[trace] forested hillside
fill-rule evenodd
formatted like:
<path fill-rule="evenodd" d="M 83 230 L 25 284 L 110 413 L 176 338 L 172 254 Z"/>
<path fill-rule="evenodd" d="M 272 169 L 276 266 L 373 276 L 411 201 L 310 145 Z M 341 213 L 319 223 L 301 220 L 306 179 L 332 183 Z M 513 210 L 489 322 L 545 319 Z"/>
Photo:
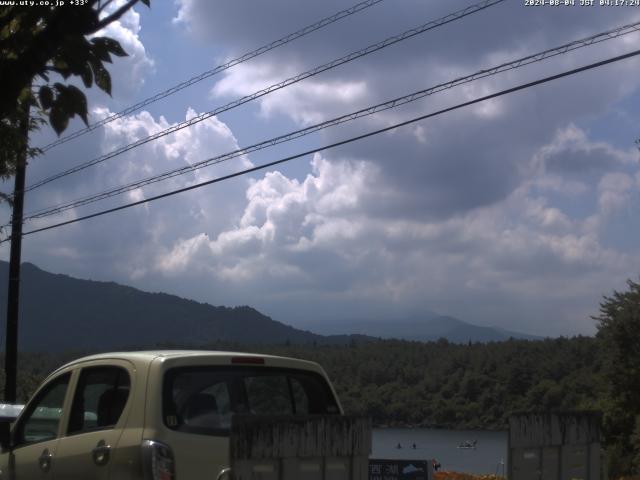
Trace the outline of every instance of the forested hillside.
<path fill-rule="evenodd" d="M 71 348 L 104 349 L 112 350 L 144 341 L 151 344 L 170 340 L 195 344 L 210 341 L 236 341 L 240 339 L 250 344 L 279 342 L 287 339 L 293 343 L 348 343 L 351 337 L 347 335 L 322 336 L 286 325 L 271 318 L 248 306 L 233 307 L 215 306 L 162 293 L 145 292 L 111 282 L 101 282 L 78 279 L 65 275 L 48 273 L 29 263 L 23 263 L 22 268 L 20 331 L 19 346 L 22 351 L 63 351 Z M 0 261 L 0 311 L 6 311 L 8 263 Z"/>
<path fill-rule="evenodd" d="M 308 359 L 319 362 L 331 376 L 346 411 L 371 416 L 378 425 L 416 425 L 458 428 L 506 429 L 506 420 L 510 412 L 520 410 L 596 408 L 604 387 L 600 373 L 602 362 L 596 339 L 585 337 L 537 341 L 515 340 L 485 344 L 458 345 L 442 341 L 429 343 L 386 341 L 339 347 L 324 346 L 315 348 L 283 347 L 262 348 L 261 351 Z"/>
<path fill-rule="evenodd" d="M 507 416 L 511 411 L 526 409 L 566 409 L 595 407 L 602 390 L 600 375 L 601 361 L 596 340 L 590 337 L 538 341 L 515 340 L 485 344 L 479 343 L 460 345 L 443 341 L 427 343 L 396 341 L 353 343 L 346 346 L 266 346 L 227 344 L 211 345 L 212 349 L 255 351 L 313 360 L 323 365 L 335 385 L 346 412 L 370 415 L 378 425 L 416 425 L 464 428 L 505 429 Z M 26 398 L 48 371 L 67 360 L 83 354 L 70 352 L 63 354 L 24 354 L 21 359 L 20 393 Z"/>

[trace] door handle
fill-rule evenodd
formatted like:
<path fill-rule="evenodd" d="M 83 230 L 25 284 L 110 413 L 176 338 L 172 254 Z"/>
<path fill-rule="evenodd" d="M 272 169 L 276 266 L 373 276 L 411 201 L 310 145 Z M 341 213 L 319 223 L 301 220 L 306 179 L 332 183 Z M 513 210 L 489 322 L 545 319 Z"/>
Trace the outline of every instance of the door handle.
<path fill-rule="evenodd" d="M 53 456 L 50 452 L 48 448 L 45 448 L 42 453 L 38 459 L 38 464 L 40 468 L 43 472 L 47 472 L 50 470 Z"/>
<path fill-rule="evenodd" d="M 111 446 L 107 444 L 105 440 L 100 440 L 96 446 L 92 451 L 92 457 L 95 464 L 99 466 L 104 466 L 109 462 Z"/>

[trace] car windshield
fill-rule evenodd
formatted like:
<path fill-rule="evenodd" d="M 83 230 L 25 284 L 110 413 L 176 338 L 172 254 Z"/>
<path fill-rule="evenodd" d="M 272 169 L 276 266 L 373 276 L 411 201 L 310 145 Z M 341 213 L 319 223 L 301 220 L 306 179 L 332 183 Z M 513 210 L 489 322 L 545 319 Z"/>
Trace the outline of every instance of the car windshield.
<path fill-rule="evenodd" d="M 211 435 L 228 435 L 232 414 L 282 415 L 339 414 L 339 409 L 332 392 L 324 378 L 316 373 L 292 369 L 244 367 L 187 367 L 171 369 L 165 375 L 163 390 L 163 413 L 165 425 L 174 430 Z"/>

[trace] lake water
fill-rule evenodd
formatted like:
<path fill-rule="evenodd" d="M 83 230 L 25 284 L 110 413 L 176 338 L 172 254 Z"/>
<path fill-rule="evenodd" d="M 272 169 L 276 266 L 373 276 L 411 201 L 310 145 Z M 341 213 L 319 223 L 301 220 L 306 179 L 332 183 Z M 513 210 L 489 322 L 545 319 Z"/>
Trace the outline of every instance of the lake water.
<path fill-rule="evenodd" d="M 372 458 L 385 459 L 400 459 L 423 460 L 437 459 L 442 465 L 441 470 L 462 472 L 478 474 L 493 474 L 506 475 L 507 468 L 508 432 L 449 430 L 414 428 L 416 429 L 373 429 Z M 472 441 L 477 440 L 476 449 L 457 449 L 458 444 L 467 440 Z M 402 448 L 396 448 L 400 442 Z M 411 448 L 415 442 L 416 449 Z"/>

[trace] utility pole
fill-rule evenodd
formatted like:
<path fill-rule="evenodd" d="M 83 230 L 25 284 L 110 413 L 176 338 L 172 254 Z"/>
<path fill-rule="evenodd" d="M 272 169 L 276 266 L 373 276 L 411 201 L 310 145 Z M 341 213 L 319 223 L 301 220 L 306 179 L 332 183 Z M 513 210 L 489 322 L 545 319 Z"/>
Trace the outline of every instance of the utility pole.
<path fill-rule="evenodd" d="M 30 104 L 25 100 L 19 127 L 24 143 L 21 147 L 17 158 L 14 190 L 11 235 L 8 291 L 7 304 L 5 363 L 5 403 L 15 403 L 17 395 L 17 369 L 19 301 L 22 235 L 24 194 L 27 160 L 29 128 L 29 116 Z"/>

